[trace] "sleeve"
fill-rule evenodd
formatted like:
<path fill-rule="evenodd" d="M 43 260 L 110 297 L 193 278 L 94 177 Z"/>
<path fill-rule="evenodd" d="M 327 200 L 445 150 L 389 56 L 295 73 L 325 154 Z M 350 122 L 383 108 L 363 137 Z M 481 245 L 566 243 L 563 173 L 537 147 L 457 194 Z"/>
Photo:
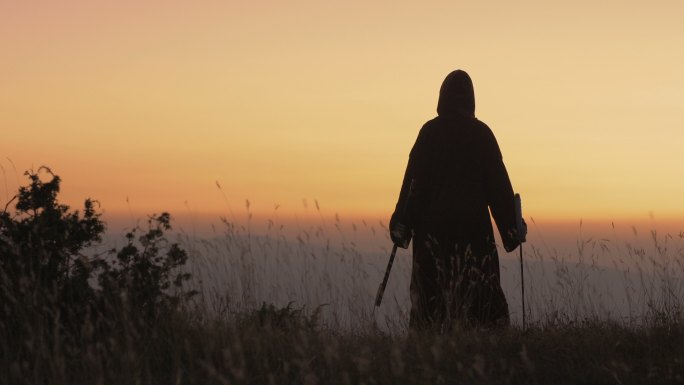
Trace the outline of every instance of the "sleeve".
<path fill-rule="evenodd" d="M 514 192 L 505 166 L 503 162 L 501 151 L 495 138 L 491 130 L 487 127 L 484 156 L 485 185 L 487 200 L 490 210 L 502 239 L 505 250 L 509 252 L 514 250 L 519 244 L 516 225 L 515 214 Z"/>
<path fill-rule="evenodd" d="M 426 126 L 423 126 L 419 133 L 415 143 L 410 153 L 399 196 L 394 212 L 391 217 L 390 222 L 390 230 L 392 230 L 396 224 L 400 223 L 407 226 L 412 230 L 414 225 L 413 211 L 409 206 L 409 195 L 415 195 L 415 189 L 418 182 L 421 167 L 419 166 L 423 163 L 426 156 L 426 144 L 428 136 Z"/>

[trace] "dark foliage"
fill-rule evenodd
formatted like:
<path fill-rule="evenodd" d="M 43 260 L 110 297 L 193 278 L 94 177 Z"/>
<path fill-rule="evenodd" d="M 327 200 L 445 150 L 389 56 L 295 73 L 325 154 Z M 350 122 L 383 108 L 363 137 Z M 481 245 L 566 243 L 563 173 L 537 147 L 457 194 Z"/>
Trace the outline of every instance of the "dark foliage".
<path fill-rule="evenodd" d="M 116 257 L 115 261 L 108 263 L 101 261 L 102 271 L 97 277 L 103 293 L 107 293 L 108 298 L 125 299 L 127 304 L 139 315 L 144 317 L 148 321 L 152 321 L 162 313 L 174 309 L 184 300 L 194 295 L 194 291 L 183 292 L 183 283 L 191 278 L 191 274 L 178 270 L 187 262 L 187 254 L 177 243 L 169 244 L 163 233 L 171 229 L 170 222 L 170 215 L 166 213 L 148 218 L 148 231 L 136 238 L 136 234 L 143 230 L 136 228 L 126 234 L 127 244 L 118 251 L 112 250 Z"/>
<path fill-rule="evenodd" d="M 71 210 L 69 206 L 59 203 L 60 178 L 47 167 L 41 167 L 37 172 L 29 171 L 25 173 L 30 183 L 20 188 L 18 193 L 0 213 L 0 339 L 0 360 L 9 365 L 29 362 L 42 354 L 49 356 L 59 353 L 68 356 L 90 342 L 103 339 L 125 330 L 130 334 L 148 337 L 158 335 L 149 331 L 160 316 L 169 317 L 194 291 L 183 291 L 183 284 L 190 279 L 190 274 L 180 271 L 187 259 L 187 254 L 178 244 L 169 242 L 164 233 L 171 229 L 169 213 L 151 216 L 146 231 L 136 227 L 126 235 L 127 244 L 123 248 L 105 253 L 86 255 L 87 248 L 100 243 L 106 226 L 96 208 L 97 201 L 86 199 L 82 212 Z M 16 200 L 14 210 L 7 209 Z M 40 353 L 35 351 L 38 347 L 44 350 Z"/>
<path fill-rule="evenodd" d="M 32 334 L 36 330 L 47 330 L 53 332 L 59 319 L 61 324 L 71 326 L 79 320 L 83 320 L 94 304 L 96 292 L 89 282 L 93 272 L 93 265 L 88 257 L 82 254 L 83 249 L 101 240 L 105 226 L 95 208 L 95 201 L 85 200 L 83 215 L 77 211 L 70 211 L 68 206 L 58 203 L 57 198 L 60 186 L 60 178 L 52 173 L 50 169 L 43 167 L 36 172 L 26 172 L 31 184 L 20 188 L 14 213 L 4 210 L 0 214 L 0 299 L 3 305 L 0 311 L 0 331 L 6 337 L 19 337 L 25 334 Z M 52 177 L 48 182 L 42 181 L 39 176 L 40 171 Z"/>
<path fill-rule="evenodd" d="M 311 314 L 307 314 L 305 306 L 298 308 L 294 306 L 294 302 L 289 302 L 285 307 L 279 308 L 271 304 L 262 303 L 261 308 L 238 315 L 238 325 L 242 328 L 254 328 L 269 331 L 280 331 L 286 333 L 292 332 L 297 330 L 316 331 L 320 323 L 321 311 L 324 305 L 318 306 Z"/>

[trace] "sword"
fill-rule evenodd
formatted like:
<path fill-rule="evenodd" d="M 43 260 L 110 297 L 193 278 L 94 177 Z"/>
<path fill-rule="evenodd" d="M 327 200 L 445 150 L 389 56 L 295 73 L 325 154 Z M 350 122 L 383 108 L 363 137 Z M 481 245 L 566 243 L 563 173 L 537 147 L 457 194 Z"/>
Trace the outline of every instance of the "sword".
<path fill-rule="evenodd" d="M 384 293 L 389 277 L 398 246 L 398 245 L 394 243 L 388 264 L 385 273 L 383 280 L 377 292 L 375 302 L 375 307 L 380 307 Z M 409 188 L 408 194 L 406 200 L 405 207 L 404 205 L 403 209 L 404 218 L 408 211 L 408 207 L 415 188 L 415 179 L 412 179 Z M 410 237 L 408 242 L 400 246 L 407 249 L 410 242 Z"/>
<path fill-rule="evenodd" d="M 390 274 L 391 270 L 398 246 L 394 243 L 388 264 L 385 273 L 383 280 L 377 292 L 375 302 L 375 307 L 380 307 L 386 287 Z"/>

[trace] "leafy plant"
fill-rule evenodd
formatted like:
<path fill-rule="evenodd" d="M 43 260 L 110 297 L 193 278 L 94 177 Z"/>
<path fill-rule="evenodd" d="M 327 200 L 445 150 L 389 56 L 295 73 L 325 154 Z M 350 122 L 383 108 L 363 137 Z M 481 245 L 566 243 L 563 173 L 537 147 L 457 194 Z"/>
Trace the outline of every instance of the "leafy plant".
<path fill-rule="evenodd" d="M 169 244 L 168 240 L 165 236 L 165 232 L 171 229 L 169 213 L 163 213 L 159 216 L 153 215 L 148 220 L 148 230 L 144 234 L 137 236 L 142 230 L 137 227 L 125 235 L 127 244 L 119 250 L 111 250 L 115 257 L 115 261 L 108 263 L 102 263 L 103 271 L 99 274 L 98 279 L 103 292 L 110 298 L 118 299 L 125 298 L 129 306 L 138 314 L 150 320 L 154 319 L 162 312 L 175 309 L 182 301 L 195 295 L 196 291 L 183 291 L 183 284 L 191 278 L 190 274 L 180 270 L 187 260 L 187 253 L 176 243 Z"/>
<path fill-rule="evenodd" d="M 169 213 L 150 216 L 146 232 L 137 227 L 126 235 L 127 244 L 119 250 L 114 249 L 109 253 L 87 255 L 88 248 L 101 242 L 106 226 L 96 208 L 97 202 L 90 199 L 85 199 L 83 211 L 73 210 L 58 201 L 61 179 L 45 166 L 35 171 L 26 171 L 30 183 L 20 188 L 17 194 L 0 213 L 0 338 L 8 343 L 2 344 L 2 357 L 19 357 L 28 353 L 25 348 L 40 340 L 54 341 L 51 349 L 62 349 L 64 344 L 82 343 L 83 338 L 97 338 L 94 333 L 108 333 L 123 326 L 147 327 L 162 314 L 169 314 L 195 292 L 183 290 L 183 284 L 190 279 L 190 274 L 180 271 L 187 260 L 187 254 L 178 244 L 168 242 L 165 233 L 171 229 Z M 16 200 L 14 210 L 7 209 Z"/>
<path fill-rule="evenodd" d="M 4 305 L 0 310 L 0 329 L 5 333 L 12 333 L 50 321 L 61 319 L 69 323 L 82 319 L 96 296 L 96 291 L 89 283 L 94 268 L 89 258 L 82 253 L 83 249 L 101 241 L 105 226 L 95 208 L 96 202 L 89 199 L 85 200 L 83 213 L 70 210 L 69 206 L 59 203 L 57 199 L 61 180 L 48 167 L 42 167 L 36 172 L 26 171 L 30 184 L 22 187 L 13 199 L 17 200 L 14 212 L 9 212 L 6 207 L 0 214 L 0 300 Z M 44 182 L 40 177 L 41 172 L 52 177 Z"/>

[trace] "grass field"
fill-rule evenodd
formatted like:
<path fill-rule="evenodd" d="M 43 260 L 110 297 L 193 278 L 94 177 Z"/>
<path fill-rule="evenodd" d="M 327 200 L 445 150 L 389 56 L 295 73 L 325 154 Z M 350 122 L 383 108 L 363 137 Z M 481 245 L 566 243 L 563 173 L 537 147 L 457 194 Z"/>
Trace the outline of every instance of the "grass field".
<path fill-rule="evenodd" d="M 384 253 L 361 248 L 352 233 L 371 233 L 379 246 L 387 242 L 383 224 L 345 224 L 341 221 L 298 229 L 291 234 L 276 222 L 269 223 L 264 233 L 253 233 L 249 224 L 239 225 L 225 219 L 210 239 L 169 232 L 163 221 L 124 240 L 117 253 L 104 256 L 92 248 L 89 263 L 78 247 L 56 247 L 54 225 L 45 226 L 48 209 L 3 216 L 1 286 L 3 317 L 0 324 L 0 384 L 528 384 L 650 384 L 684 382 L 684 300 L 682 235 L 651 235 L 649 249 L 600 240 L 578 239 L 575 255 L 545 254 L 532 243 L 526 256 L 528 329 L 520 328 L 518 261 L 502 259 L 506 292 L 513 317 L 513 326 L 504 329 L 454 330 L 446 334 L 407 331 L 409 253 L 398 258 L 383 306 L 375 310 L 372 301 L 386 262 Z M 30 253 L 47 261 L 25 276 L 12 276 L 12 259 L 28 258 Z M 59 278 L 48 285 L 37 285 L 54 256 L 66 256 L 65 270 L 56 270 Z M 60 219 L 49 223 L 85 225 L 62 211 Z M 107 257 L 104 276 L 88 275 Z M 61 242 L 68 246 L 73 233 L 60 230 Z M 80 274 L 88 279 L 85 287 L 72 285 Z M 22 222 L 23 232 L 9 231 Z M 181 277 L 178 286 L 174 282 L 166 277 Z M 198 295 L 181 296 L 195 289 Z M 46 249 L 54 253 L 44 259 Z"/>
<path fill-rule="evenodd" d="M 1 379 L 3 384 L 276 384 L 563 384 L 643 384 L 680 383 L 684 378 L 684 329 L 678 320 L 632 327 L 604 321 L 536 326 L 524 332 L 519 329 L 455 331 L 446 335 L 430 334 L 389 335 L 371 327 L 351 332 L 342 332 L 320 325 L 313 314 L 305 315 L 295 308 L 275 309 L 267 306 L 259 310 L 209 318 L 195 310 L 182 311 L 172 317 L 161 319 L 150 328 L 138 328 L 132 325 L 111 334 L 85 333 L 76 341 L 34 339 L 26 341 L 19 361 L 5 362 Z"/>

